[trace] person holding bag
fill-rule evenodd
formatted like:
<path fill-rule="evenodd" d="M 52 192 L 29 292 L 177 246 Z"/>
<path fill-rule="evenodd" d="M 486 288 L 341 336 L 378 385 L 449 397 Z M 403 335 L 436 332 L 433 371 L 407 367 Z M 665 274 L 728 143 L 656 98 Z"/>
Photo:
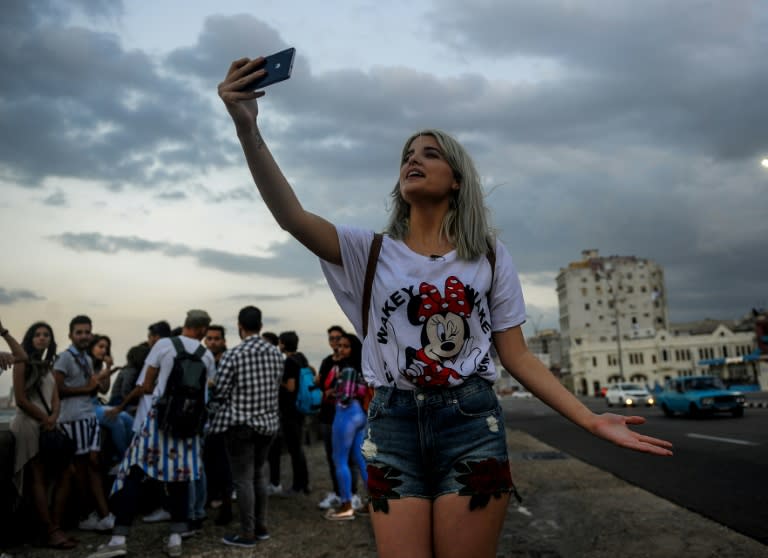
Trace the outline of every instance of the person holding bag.
<path fill-rule="evenodd" d="M 19 496 L 29 489 L 38 518 L 45 530 L 47 546 L 57 549 L 72 549 L 77 543 L 63 532 L 59 525 L 68 496 L 72 473 L 71 465 L 74 452 L 74 445 L 69 437 L 58 428 L 57 423 L 59 412 L 59 396 L 51 371 L 56 354 L 56 344 L 51 326 L 44 322 L 36 322 L 29 327 L 20 347 L 0 325 L 0 332 L 20 357 L 14 367 L 13 374 L 14 394 L 17 410 L 9 428 L 16 438 L 16 452 L 14 482 Z M 49 507 L 48 492 L 49 479 L 62 488 L 57 490 L 52 512 Z"/>
<path fill-rule="evenodd" d="M 339 370 L 335 391 L 336 410 L 332 427 L 332 451 L 341 504 L 337 510 L 329 509 L 324 517 L 331 521 L 350 520 L 356 518 L 352 500 L 352 478 L 349 463 L 352 458 L 357 464 L 364 482 L 367 483 L 366 463 L 361 451 L 366 427 L 366 415 L 362 405 L 368 389 L 362 374 L 362 344 L 356 335 L 344 333 L 338 343 L 338 352 L 340 359 L 338 363 Z M 361 506 L 360 512 L 367 511 Z"/>

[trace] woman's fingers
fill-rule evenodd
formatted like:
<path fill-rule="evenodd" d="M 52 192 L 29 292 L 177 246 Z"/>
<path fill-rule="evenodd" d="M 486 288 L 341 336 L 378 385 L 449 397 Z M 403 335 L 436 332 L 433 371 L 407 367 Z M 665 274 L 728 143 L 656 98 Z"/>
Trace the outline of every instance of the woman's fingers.
<path fill-rule="evenodd" d="M 656 438 L 642 435 L 638 435 L 638 441 L 656 446 L 667 448 L 672 448 L 673 444 L 668 441 Z"/>
<path fill-rule="evenodd" d="M 249 82 L 264 76 L 266 74 L 266 70 L 258 68 L 263 65 L 265 60 L 262 56 L 255 59 L 242 58 L 233 62 L 230 67 L 224 80 L 219 86 L 220 90 L 223 87 L 227 89 L 233 90 L 246 88 Z"/>
<path fill-rule="evenodd" d="M 227 103 L 233 103 L 239 101 L 245 101 L 259 98 L 265 95 L 265 91 L 229 91 L 220 89 L 219 94 L 220 98 Z"/>

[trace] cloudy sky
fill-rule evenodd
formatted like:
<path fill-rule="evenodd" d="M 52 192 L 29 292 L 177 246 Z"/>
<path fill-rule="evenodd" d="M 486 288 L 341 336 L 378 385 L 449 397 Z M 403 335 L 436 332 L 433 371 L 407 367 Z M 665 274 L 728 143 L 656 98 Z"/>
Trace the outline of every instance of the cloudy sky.
<path fill-rule="evenodd" d="M 586 248 L 599 248 L 601 255 L 636 255 L 654 260 L 665 267 L 670 319 L 733 318 L 767 302 L 768 170 L 759 164 L 768 154 L 768 5 L 761 1 L 486 0 L 300 1 L 160 0 L 156 2 L 5 0 L 0 29 L 0 317 L 19 337 L 33 320 L 48 319 L 65 346 L 68 320 L 77 313 L 90 314 L 96 331 L 112 335 L 119 363 L 130 346 L 143 339 L 148 324 L 162 318 L 179 325 L 187 308 L 203 307 L 236 338 L 235 317 L 240 307 L 253 303 L 264 309 L 266 330 L 298 330 L 302 347 L 316 362 L 326 353 L 325 326 L 346 321 L 332 300 L 315 259 L 275 226 L 255 190 L 216 87 L 233 59 L 297 47 L 293 78 L 270 88 L 260 104 L 262 132 L 306 207 L 336 222 L 379 228 L 385 223 L 387 193 L 396 180 L 401 142 L 416 128 L 439 127 L 456 135 L 473 154 L 482 173 L 495 224 L 521 272 L 530 315 L 528 329 L 558 324 L 554 276 Z M 0 394 L 8 390 L 8 374 L 0 379 Z"/>

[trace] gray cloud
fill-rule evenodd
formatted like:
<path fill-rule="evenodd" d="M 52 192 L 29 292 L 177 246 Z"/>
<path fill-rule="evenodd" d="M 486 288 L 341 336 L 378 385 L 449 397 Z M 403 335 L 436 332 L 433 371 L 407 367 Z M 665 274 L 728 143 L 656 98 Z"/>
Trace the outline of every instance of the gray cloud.
<path fill-rule="evenodd" d="M 35 300 L 40 301 L 46 298 L 26 289 L 7 289 L 0 286 L 0 305 L 10 305 L 20 301 L 24 301 Z"/>
<path fill-rule="evenodd" d="M 50 2 L 33 3 L 11 2 L 11 17 L 0 22 L 0 71 L 5 77 L 0 84 L 0 115 L 5 129 L 14 130 L 14 141 L 0 143 L 0 167 L 6 176 L 22 186 L 37 186 L 46 175 L 103 180 L 115 188 L 125 184 L 152 184 L 189 177 L 210 165 L 226 162 L 225 154 L 210 140 L 215 134 L 211 119 L 198 117 L 211 109 L 208 100 L 191 90 L 182 79 L 165 75 L 150 57 L 140 51 L 124 51 L 117 36 L 68 25 L 65 18 L 55 18 L 63 8 Z M 81 2 L 83 8 L 100 17 L 116 17 L 120 10 L 112 11 L 106 3 L 89 3 Z M 184 91 L 184 103 L 179 102 L 180 91 Z M 194 169 L 187 164 L 194 161 Z"/>
<path fill-rule="evenodd" d="M 498 58 L 509 60 L 524 57 L 547 61 L 559 67 L 560 78 L 513 91 L 511 110 L 499 122 L 534 133 L 533 139 L 546 142 L 581 139 L 591 144 L 595 135 L 608 134 L 609 138 L 662 143 L 677 149 L 702 150 L 721 158 L 740 158 L 758 156 L 768 145 L 768 108 L 762 98 L 768 84 L 768 68 L 764 63 L 768 14 L 760 3 L 707 3 L 684 1 L 671 3 L 660 0 L 638 3 L 591 0 L 570 4 L 552 0 L 524 2 L 496 2 L 485 0 L 469 4 L 458 0 L 449 0 L 431 15 L 433 37 L 469 59 L 492 52 Z"/>
<path fill-rule="evenodd" d="M 173 191 L 162 192 L 155 195 L 155 198 L 166 201 L 179 201 L 187 199 L 188 197 L 187 193 L 179 190 L 171 190 Z"/>
<path fill-rule="evenodd" d="M 60 190 L 55 191 L 57 192 L 52 193 L 41 201 L 44 205 L 56 207 L 63 207 L 68 205 L 68 200 L 66 195 Z"/>
<path fill-rule="evenodd" d="M 317 74 L 306 56 L 298 55 L 292 80 L 269 89 L 260 116 L 265 136 L 306 207 L 335 221 L 378 228 L 385 222 L 387 194 L 396 180 L 401 142 L 414 129 L 437 126 L 453 132 L 473 154 L 489 186 L 496 186 L 488 197 L 496 223 L 521 272 L 553 271 L 578 258 L 582 248 L 597 247 L 604 254 L 631 254 L 656 260 L 666 268 L 671 319 L 686 320 L 708 315 L 732 317 L 765 300 L 766 265 L 759 239 L 768 235 L 768 176 L 755 157 L 768 154 L 768 69 L 763 60 L 768 44 L 768 12 L 758 3 L 643 2 L 447 1 L 425 19 L 425 30 L 457 63 L 454 77 L 438 77 L 426 69 L 396 64 L 364 70 L 352 68 Z M 177 49 L 160 62 L 139 51 L 125 51 L 115 36 L 72 27 L 40 14 L 54 3 L 13 3 L 14 11 L 0 23 L 0 70 L 10 78 L 0 83 L 0 115 L 7 129 L 20 130 L 18 139 L 0 143 L 0 170 L 29 187 L 52 175 L 100 179 L 112 185 L 171 183 L 164 198 L 185 195 L 172 182 L 202 175 L 210 166 L 245 165 L 225 110 L 186 86 L 182 104 L 177 93 L 189 81 L 202 85 L 211 98 L 230 61 L 242 55 L 276 50 L 289 43 L 278 31 L 253 16 L 209 17 L 195 44 Z M 310 281 L 320 273 L 304 250 L 294 241 L 272 248 L 283 257 L 263 258 L 124 237 L 59 235 L 58 241 L 72 249 L 150 251 L 195 259 L 201 265 L 236 273 L 266 273 Z M 259 200 L 253 187 L 235 184 L 203 185 L 196 192 L 212 203 Z M 504 65 L 544 69 L 539 80 L 511 72 L 507 79 L 490 79 L 484 69 Z M 99 4 L 99 17 L 119 17 L 119 13 Z M 58 61 L 52 68 L 32 63 L 41 59 Z"/>
<path fill-rule="evenodd" d="M 256 303 L 254 302 L 278 301 L 290 300 L 304 295 L 304 292 L 294 292 L 289 294 L 279 295 L 251 294 L 238 294 L 227 297 L 225 300 Z"/>
<path fill-rule="evenodd" d="M 315 257 L 294 240 L 281 244 L 274 244 L 269 247 L 272 256 L 264 257 L 241 254 L 218 250 L 194 248 L 183 244 L 149 240 L 134 236 L 115 236 L 92 232 L 86 233 L 65 233 L 49 237 L 50 240 L 76 252 L 95 252 L 107 254 L 132 253 L 160 253 L 167 257 L 176 258 L 192 258 L 202 267 L 237 274 L 258 274 L 280 278 L 293 278 L 312 285 L 321 278 L 320 268 Z"/>

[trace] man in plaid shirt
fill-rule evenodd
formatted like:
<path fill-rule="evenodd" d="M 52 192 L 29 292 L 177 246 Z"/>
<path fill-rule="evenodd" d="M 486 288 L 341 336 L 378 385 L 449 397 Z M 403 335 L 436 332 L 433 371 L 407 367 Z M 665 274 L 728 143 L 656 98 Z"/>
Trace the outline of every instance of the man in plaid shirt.
<path fill-rule="evenodd" d="M 267 496 L 265 483 L 261 471 L 271 443 L 279 428 L 278 389 L 283 370 L 283 359 L 279 349 L 265 341 L 259 335 L 262 325 L 261 311 L 253 306 L 247 306 L 240 311 L 238 317 L 238 327 L 241 343 L 226 353 L 219 363 L 214 382 L 214 395 L 222 403 L 211 422 L 210 433 L 225 432 L 235 488 L 240 512 L 241 533 L 224 537 L 221 541 L 228 545 L 253 548 L 259 540 L 267 540 L 269 536 L 266 526 Z"/>

